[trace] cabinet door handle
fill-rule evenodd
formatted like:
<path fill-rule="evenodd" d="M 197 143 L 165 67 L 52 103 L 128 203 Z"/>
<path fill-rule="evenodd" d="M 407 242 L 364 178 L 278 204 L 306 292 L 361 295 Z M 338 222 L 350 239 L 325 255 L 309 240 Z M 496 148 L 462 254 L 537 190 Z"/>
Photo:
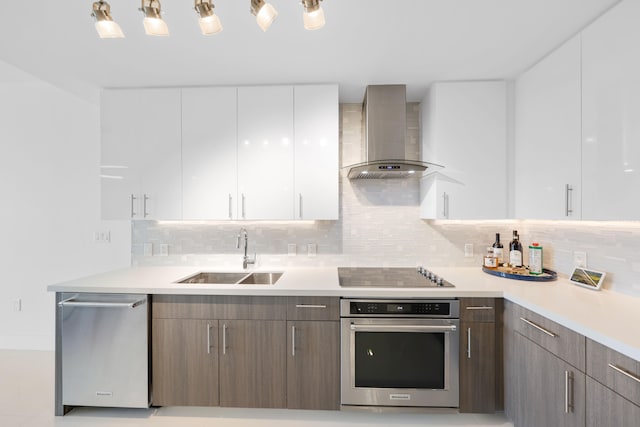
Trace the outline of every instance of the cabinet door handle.
<path fill-rule="evenodd" d="M 573 374 L 569 371 L 565 371 L 565 413 L 573 412 Z"/>
<path fill-rule="evenodd" d="M 211 324 L 208 323 L 207 326 L 207 354 L 210 354 L 211 352 Z"/>
<path fill-rule="evenodd" d="M 491 306 L 490 306 L 469 306 L 465 308 L 468 310 L 491 310 L 495 308 Z"/>
<path fill-rule="evenodd" d="M 557 335 L 549 331 L 535 323 L 529 320 L 522 317 L 520 317 L 520 320 L 540 331 L 553 338 L 557 338 Z"/>
<path fill-rule="evenodd" d="M 637 376 L 629 372 L 624 369 L 612 364 L 608 364 L 609 367 L 613 369 L 617 372 L 622 374 L 635 381 L 640 383 L 640 377 Z"/>
<path fill-rule="evenodd" d="M 226 355 L 226 347 L 227 349 L 226 341 L 227 329 L 227 325 L 225 324 L 223 324 L 223 328 L 222 345 L 223 355 Z"/>
<path fill-rule="evenodd" d="M 443 216 L 446 220 L 447 219 L 449 215 L 448 202 L 449 200 L 448 196 L 446 192 L 443 192 Z"/>
<path fill-rule="evenodd" d="M 134 194 L 131 194 L 131 218 L 135 218 L 136 214 L 134 207 L 135 205 L 135 200 L 137 200 L 137 199 Z"/>
<path fill-rule="evenodd" d="M 302 193 L 299 193 L 299 219 L 303 219 L 303 198 Z"/>
<path fill-rule="evenodd" d="M 144 194 L 143 197 L 143 218 L 145 218 L 148 216 L 147 207 L 147 201 L 149 198 L 147 194 Z"/>
<path fill-rule="evenodd" d="M 233 199 L 231 194 L 229 192 L 228 201 L 229 207 L 228 205 L 229 211 L 229 219 L 233 219 L 233 212 L 232 205 Z"/>
<path fill-rule="evenodd" d="M 471 359 L 471 330 L 470 326 L 467 330 L 467 358 L 470 359 Z"/>
<path fill-rule="evenodd" d="M 327 307 L 328 306 L 324 305 L 306 304 L 296 304 L 295 308 L 311 308 L 326 309 Z"/>
<path fill-rule="evenodd" d="M 245 200 L 245 195 L 246 194 L 242 193 L 241 198 L 241 207 L 242 219 L 244 219 L 246 218 L 246 214 L 245 205 L 246 205 Z"/>
<path fill-rule="evenodd" d="M 565 189 L 565 216 L 570 217 L 573 212 L 570 202 L 572 194 L 573 189 L 571 185 L 570 184 L 566 184 Z"/>
<path fill-rule="evenodd" d="M 294 325 L 292 327 L 291 333 L 292 331 L 292 340 L 291 345 L 292 343 L 292 349 L 291 354 L 294 358 L 295 356 L 295 335 L 296 329 Z"/>

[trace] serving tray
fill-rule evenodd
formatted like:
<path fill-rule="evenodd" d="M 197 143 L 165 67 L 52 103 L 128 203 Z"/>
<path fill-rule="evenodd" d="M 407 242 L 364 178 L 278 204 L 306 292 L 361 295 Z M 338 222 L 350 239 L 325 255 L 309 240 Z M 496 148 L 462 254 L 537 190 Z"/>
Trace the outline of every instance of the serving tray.
<path fill-rule="evenodd" d="M 526 268 L 516 271 L 510 267 L 499 267 L 495 269 L 491 269 L 483 266 L 482 270 L 486 273 L 496 276 L 511 279 L 529 281 L 539 281 L 537 282 L 553 281 L 557 280 L 557 272 L 547 269 L 543 269 L 543 273 L 539 275 L 530 274 Z"/>

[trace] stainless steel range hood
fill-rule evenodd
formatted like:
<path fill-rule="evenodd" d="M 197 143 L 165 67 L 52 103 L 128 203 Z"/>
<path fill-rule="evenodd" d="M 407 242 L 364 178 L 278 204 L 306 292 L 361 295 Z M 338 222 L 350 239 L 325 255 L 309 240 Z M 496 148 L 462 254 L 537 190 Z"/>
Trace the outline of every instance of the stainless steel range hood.
<path fill-rule="evenodd" d="M 349 179 L 419 178 L 428 167 L 439 165 L 406 158 L 405 150 L 406 128 L 406 85 L 373 85 L 367 87 L 363 106 L 364 112 L 364 162 L 347 166 Z"/>

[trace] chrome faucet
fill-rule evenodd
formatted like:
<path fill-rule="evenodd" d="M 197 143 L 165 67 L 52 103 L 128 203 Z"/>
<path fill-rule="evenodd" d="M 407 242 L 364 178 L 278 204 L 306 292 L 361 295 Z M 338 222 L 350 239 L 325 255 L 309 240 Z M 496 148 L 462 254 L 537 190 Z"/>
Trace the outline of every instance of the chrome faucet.
<path fill-rule="evenodd" d="M 239 250 L 240 246 L 241 235 L 243 236 L 244 242 L 243 247 L 244 251 L 243 260 L 243 269 L 247 269 L 249 264 L 255 264 L 256 260 L 255 253 L 253 258 L 250 258 L 247 253 L 248 247 L 248 234 L 246 228 L 241 228 L 237 236 L 237 247 Z"/>

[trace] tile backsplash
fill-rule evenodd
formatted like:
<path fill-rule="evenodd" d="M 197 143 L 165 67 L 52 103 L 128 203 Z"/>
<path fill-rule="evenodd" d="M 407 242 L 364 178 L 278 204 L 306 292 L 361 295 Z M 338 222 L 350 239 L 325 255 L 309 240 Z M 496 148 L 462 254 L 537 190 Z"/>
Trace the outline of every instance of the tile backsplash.
<path fill-rule="evenodd" d="M 502 241 L 507 247 L 513 229 L 518 229 L 525 251 L 525 260 L 528 255 L 527 245 L 536 240 L 544 247 L 544 266 L 566 276 L 573 269 L 573 251 L 586 251 L 589 267 L 609 273 L 604 287 L 623 293 L 640 296 L 640 222 L 582 222 L 501 220 L 497 221 L 433 221 L 419 219 L 419 180 L 351 180 L 340 178 L 340 219 L 336 221 L 294 222 L 184 222 L 132 221 L 132 261 L 134 265 L 220 265 L 241 268 L 242 250 L 236 248 L 236 237 L 241 226 L 249 233 L 249 252 L 257 254 L 258 265 L 271 266 L 374 266 L 480 266 L 486 247 L 493 242 L 496 232 L 500 232 Z M 361 161 L 361 104 L 342 104 L 341 109 L 341 165 L 347 165 Z M 419 103 L 410 103 L 407 107 L 407 158 L 419 158 Z M 157 256 L 160 244 L 168 244 L 169 256 Z M 473 244 L 474 256 L 465 258 L 464 245 Z M 153 244 L 153 256 L 144 255 L 144 244 Z M 308 256 L 308 245 L 316 245 L 318 255 Z M 296 248 L 295 257 L 287 253 L 292 243 Z"/>

